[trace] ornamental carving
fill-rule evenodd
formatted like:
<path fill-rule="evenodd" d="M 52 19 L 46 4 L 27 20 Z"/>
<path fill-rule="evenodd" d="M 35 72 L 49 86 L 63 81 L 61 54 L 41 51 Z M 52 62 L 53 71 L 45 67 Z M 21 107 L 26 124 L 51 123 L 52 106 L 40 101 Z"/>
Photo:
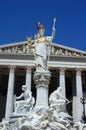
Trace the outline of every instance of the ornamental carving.
<path fill-rule="evenodd" d="M 14 42 L 11 47 L 11 44 L 7 46 L 3 47 L 0 48 L 0 54 L 8 54 L 17 55 L 15 54 L 22 55 L 33 55 L 35 50 L 35 46 L 34 45 L 30 46 L 28 46 L 28 41 L 24 42 L 26 43 L 17 44 L 17 46 Z M 51 48 L 49 48 L 49 54 L 50 52 L 52 56 L 56 56 L 69 57 L 86 57 L 86 53 L 81 51 L 80 52 L 72 49 L 68 49 L 67 47 L 67 50 L 65 46 L 65 48 L 63 47 L 59 47 L 59 46 L 52 43 Z M 33 40 L 31 44 L 34 44 L 34 42 Z"/>
<path fill-rule="evenodd" d="M 51 51 L 51 55 L 58 56 L 71 57 L 82 57 L 86 56 L 86 54 L 85 54 L 78 52 L 70 50 L 64 48 L 58 47 L 52 45 Z"/>
<path fill-rule="evenodd" d="M 4 47 L 0 49 L 0 54 L 31 54 L 31 50 L 27 43 L 25 44 L 17 45 L 13 46 L 15 45 L 12 46 Z"/>

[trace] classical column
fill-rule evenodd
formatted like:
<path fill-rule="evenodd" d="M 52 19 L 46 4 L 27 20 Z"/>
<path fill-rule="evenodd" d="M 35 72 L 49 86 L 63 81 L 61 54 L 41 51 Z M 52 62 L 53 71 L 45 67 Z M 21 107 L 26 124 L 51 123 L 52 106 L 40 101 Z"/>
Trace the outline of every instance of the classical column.
<path fill-rule="evenodd" d="M 32 67 L 28 67 L 30 66 L 26 67 L 27 71 L 26 69 L 26 85 L 29 90 L 31 90 L 31 75 L 32 77 L 31 72 Z"/>
<path fill-rule="evenodd" d="M 62 94 L 65 98 L 66 97 L 65 86 L 65 68 L 58 68 L 60 69 L 59 82 L 59 86 L 62 87 Z"/>
<path fill-rule="evenodd" d="M 76 117 L 75 121 L 80 121 L 82 117 L 83 113 L 83 105 L 80 100 L 82 98 L 83 98 L 82 88 L 82 84 L 81 73 L 81 69 L 76 69 L 76 92 L 77 98 L 76 107 L 76 111 L 75 109 L 76 113 L 76 114 L 75 118 Z"/>
<path fill-rule="evenodd" d="M 14 71 L 15 67 L 13 66 L 11 66 L 10 69 L 9 75 L 8 86 L 7 95 L 6 108 L 5 118 L 8 119 L 9 119 L 10 116 L 13 111 L 13 98 L 14 84 Z"/>
<path fill-rule="evenodd" d="M 77 107 L 76 102 L 77 104 L 77 99 L 76 86 L 76 81 L 74 76 L 73 75 L 72 82 L 72 96 L 73 94 L 72 102 L 72 113 L 74 121 L 75 123 L 77 120 L 77 113 L 76 115 L 77 111 Z"/>
<path fill-rule="evenodd" d="M 36 101 L 36 107 L 40 106 L 47 107 L 48 107 L 48 85 L 50 82 L 50 76 L 51 76 L 50 72 L 46 73 L 39 73 L 35 72 L 34 77 L 34 81 L 36 85 L 37 92 Z"/>

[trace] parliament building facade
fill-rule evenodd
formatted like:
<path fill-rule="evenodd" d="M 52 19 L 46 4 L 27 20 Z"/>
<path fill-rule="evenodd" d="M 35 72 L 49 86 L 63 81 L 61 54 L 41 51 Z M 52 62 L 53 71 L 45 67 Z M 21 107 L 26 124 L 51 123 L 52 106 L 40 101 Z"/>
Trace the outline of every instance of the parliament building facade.
<path fill-rule="evenodd" d="M 81 116 L 83 118 L 86 114 L 86 104 L 83 104 L 83 97 L 85 103 L 86 95 L 86 52 L 76 49 L 61 45 L 56 43 L 52 43 L 51 46 L 51 54 L 49 58 L 48 59 L 48 68 L 51 73 L 50 81 L 48 91 L 48 97 L 52 92 L 58 88 L 58 86 L 62 86 L 63 90 L 63 96 L 67 98 L 70 102 L 66 105 L 66 109 L 68 113 L 72 116 L 75 122 L 79 120 L 80 120 Z M 28 46 L 27 41 L 22 42 L 3 45 L 0 45 L 0 120 L 1 122 L 3 118 L 8 118 L 14 110 L 13 109 L 13 100 L 14 95 L 15 95 L 19 96 L 22 92 L 21 86 L 25 84 L 27 85 L 32 92 L 32 95 L 36 98 L 37 95 L 36 92 L 35 84 L 33 80 L 33 75 L 35 70 L 34 59 L 33 52 L 34 54 L 34 45 L 33 48 L 32 48 Z"/>

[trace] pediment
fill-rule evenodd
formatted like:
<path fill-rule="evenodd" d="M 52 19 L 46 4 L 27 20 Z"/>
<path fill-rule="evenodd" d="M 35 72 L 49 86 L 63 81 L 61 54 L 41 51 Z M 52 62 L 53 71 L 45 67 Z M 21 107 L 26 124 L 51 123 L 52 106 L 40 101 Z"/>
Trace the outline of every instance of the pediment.
<path fill-rule="evenodd" d="M 69 57 L 86 57 L 86 51 L 84 51 L 73 48 L 62 45 L 53 43 L 52 46 L 52 55 L 56 56 Z"/>
<path fill-rule="evenodd" d="M 10 55 L 8 54 L 13 55 L 33 55 L 34 45 L 32 48 L 28 46 L 27 41 L 22 41 L 24 42 L 12 43 L 8 44 L 0 45 L 0 55 L 4 55 L 2 54 L 6 55 Z M 52 56 L 67 57 L 84 57 L 85 59 L 86 55 L 86 52 L 81 50 L 76 49 L 62 45 L 56 43 L 52 43 L 51 46 L 51 54 Z"/>

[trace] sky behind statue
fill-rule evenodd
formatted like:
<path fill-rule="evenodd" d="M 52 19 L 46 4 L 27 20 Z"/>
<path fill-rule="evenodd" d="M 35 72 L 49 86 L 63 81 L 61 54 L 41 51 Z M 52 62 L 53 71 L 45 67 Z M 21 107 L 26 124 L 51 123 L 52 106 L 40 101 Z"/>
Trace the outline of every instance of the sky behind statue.
<path fill-rule="evenodd" d="M 36 34 L 36 24 L 39 20 L 45 27 L 46 33 L 46 35 L 51 35 L 52 32 L 53 20 L 55 16 L 57 18 L 56 27 L 56 36 L 54 40 L 52 41 L 54 42 L 71 47 L 79 49 L 84 50 L 86 51 L 86 0 L 0 0 L 0 44 L 3 44 L 17 42 L 25 41 L 26 40 L 26 36 L 32 36 L 34 39 L 34 34 Z"/>

